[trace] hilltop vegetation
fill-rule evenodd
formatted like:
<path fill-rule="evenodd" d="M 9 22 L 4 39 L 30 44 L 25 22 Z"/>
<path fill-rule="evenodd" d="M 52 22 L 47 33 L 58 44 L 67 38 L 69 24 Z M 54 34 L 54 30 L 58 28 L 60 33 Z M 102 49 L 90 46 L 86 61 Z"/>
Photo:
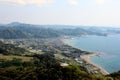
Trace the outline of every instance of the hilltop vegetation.
<path fill-rule="evenodd" d="M 96 74 L 92 75 L 94 74 L 89 74 L 80 68 L 79 66 L 71 64 L 72 65 L 66 66 L 64 67 L 60 66 L 60 64 L 57 59 L 56 60 L 52 54 L 43 54 L 41 55 L 35 55 L 33 60 L 28 62 L 23 62 L 19 59 L 14 59 L 10 61 L 1 61 L 0 64 L 0 80 L 118 80 L 120 79 L 119 75 L 120 77 L 120 72 L 113 73 L 109 75 L 105 76 Z"/>

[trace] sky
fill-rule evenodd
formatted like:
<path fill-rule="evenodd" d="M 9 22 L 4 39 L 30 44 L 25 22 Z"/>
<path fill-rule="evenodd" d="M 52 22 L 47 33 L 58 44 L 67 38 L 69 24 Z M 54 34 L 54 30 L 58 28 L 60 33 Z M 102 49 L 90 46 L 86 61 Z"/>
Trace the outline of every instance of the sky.
<path fill-rule="evenodd" d="M 65 25 L 79 25 L 96 26 L 115 26 L 120 27 L 120 0 L 0 0 L 0 23 L 4 23 L 17 22 L 21 22 L 33 24 L 48 24 L 52 25 L 56 24 Z"/>

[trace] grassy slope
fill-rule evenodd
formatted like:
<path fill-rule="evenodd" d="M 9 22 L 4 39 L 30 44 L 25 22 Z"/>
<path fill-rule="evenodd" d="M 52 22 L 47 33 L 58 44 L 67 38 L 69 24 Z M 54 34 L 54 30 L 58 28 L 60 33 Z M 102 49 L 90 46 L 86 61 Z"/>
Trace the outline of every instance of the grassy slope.
<path fill-rule="evenodd" d="M 20 56 L 8 55 L 4 55 L 0 54 L 0 59 L 7 60 L 12 60 L 14 58 L 18 58 L 23 60 L 21 61 L 29 61 L 33 58 L 32 57 L 28 57 Z"/>

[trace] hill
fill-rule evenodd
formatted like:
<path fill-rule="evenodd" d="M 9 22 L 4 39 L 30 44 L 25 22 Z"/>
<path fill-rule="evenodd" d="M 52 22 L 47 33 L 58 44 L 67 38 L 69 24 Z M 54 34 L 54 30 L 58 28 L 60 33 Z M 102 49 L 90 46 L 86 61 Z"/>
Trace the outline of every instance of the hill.
<path fill-rule="evenodd" d="M 89 28 L 90 29 L 79 28 L 81 27 L 75 28 L 70 28 L 73 27 L 78 27 L 76 26 L 68 26 L 60 25 L 62 26 L 58 25 L 57 26 L 55 25 L 37 25 L 27 24 L 15 22 L 13 23 L 12 23 L 4 25 L 0 25 L 0 38 L 7 39 L 16 39 L 31 38 L 54 38 L 64 36 L 74 36 L 89 35 L 103 35 L 101 36 L 107 35 L 106 33 L 100 30 L 98 31 L 97 29 L 96 31 Z M 58 28 L 61 27 L 63 28 Z"/>

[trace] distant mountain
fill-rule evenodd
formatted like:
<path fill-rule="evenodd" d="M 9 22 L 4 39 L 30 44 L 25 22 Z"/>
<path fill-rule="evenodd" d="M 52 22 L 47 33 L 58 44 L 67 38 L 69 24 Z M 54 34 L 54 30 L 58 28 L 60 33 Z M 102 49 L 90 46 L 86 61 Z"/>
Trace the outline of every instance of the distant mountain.
<path fill-rule="evenodd" d="M 47 38 L 58 37 L 59 35 L 55 30 L 48 28 L 42 28 L 45 26 L 39 26 L 39 27 L 36 25 L 26 24 L 15 22 L 12 23 L 0 26 L 0 38 L 7 39 L 14 39 L 29 38 Z"/>
<path fill-rule="evenodd" d="M 28 24 L 16 22 L 12 22 L 14 23 L 4 24 L 6 25 L 0 25 L 0 38 L 7 39 L 14 39 L 29 38 L 54 38 L 62 36 L 74 36 L 89 35 L 95 35 L 106 36 L 109 32 L 109 34 L 112 33 L 120 33 L 120 29 L 103 28 L 91 27 L 84 28 L 76 26 L 59 25 L 38 25 Z"/>
<path fill-rule="evenodd" d="M 24 23 L 17 22 L 13 22 L 6 25 L 12 26 L 21 25 Z"/>
<path fill-rule="evenodd" d="M 17 30 L 10 28 L 0 28 L 0 38 L 9 39 L 13 38 L 11 39 L 22 38 L 28 38 L 28 35 L 26 33 L 19 30 Z"/>
<path fill-rule="evenodd" d="M 0 26 L 4 26 L 4 24 L 0 24 Z"/>
<path fill-rule="evenodd" d="M 3 27 L 9 26 L 9 27 L 22 26 L 27 26 L 31 27 L 29 26 L 34 27 L 32 26 L 37 27 L 48 28 L 61 29 L 66 29 L 67 28 L 74 29 L 78 27 L 81 27 L 79 26 L 66 25 L 41 25 L 29 24 L 17 22 L 11 22 L 13 23 L 5 24 L 0 24 L 0 26 L 5 26 Z"/>

